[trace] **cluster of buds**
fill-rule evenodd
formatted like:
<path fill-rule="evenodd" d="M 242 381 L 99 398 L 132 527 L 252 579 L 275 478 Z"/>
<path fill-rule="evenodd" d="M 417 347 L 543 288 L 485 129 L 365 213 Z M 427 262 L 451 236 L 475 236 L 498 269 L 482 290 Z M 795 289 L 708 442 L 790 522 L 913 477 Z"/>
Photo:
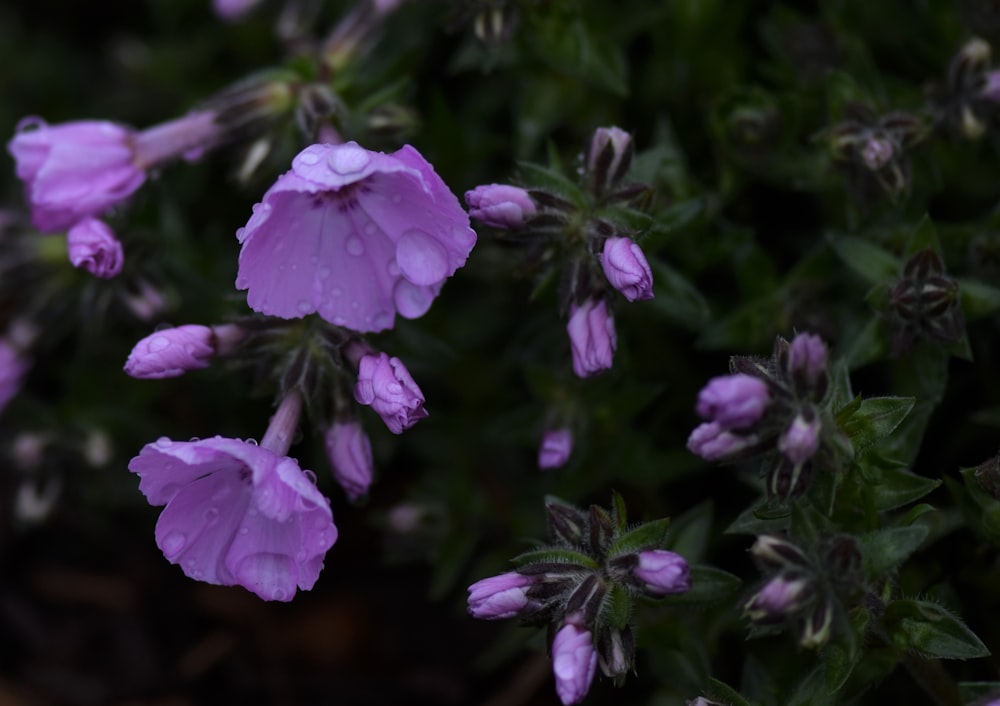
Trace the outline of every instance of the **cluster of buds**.
<path fill-rule="evenodd" d="M 626 179 L 633 158 L 634 148 L 631 134 L 617 127 L 602 127 L 595 131 L 585 158 L 580 188 L 568 184 L 565 192 L 558 193 L 548 188 L 527 188 L 505 184 L 482 185 L 465 193 L 471 216 L 482 223 L 553 248 L 540 261 L 562 263 L 566 297 L 562 305 L 569 314 L 567 329 L 571 344 L 574 371 L 578 377 L 587 377 L 612 367 L 617 341 L 613 316 L 609 308 L 609 286 L 631 302 L 652 299 L 654 277 L 642 249 L 634 240 L 635 232 L 609 216 L 608 209 L 642 209 L 649 199 L 650 189 L 646 185 L 629 183 Z"/>
<path fill-rule="evenodd" d="M 911 257 L 904 265 L 901 279 L 890 287 L 888 294 L 891 352 L 894 357 L 906 352 L 918 338 L 925 337 L 947 344 L 958 343 L 964 335 L 965 323 L 957 282 L 947 275 L 941 257 L 931 249 L 923 249 Z"/>
<path fill-rule="evenodd" d="M 895 111 L 879 116 L 867 106 L 855 103 L 846 107 L 844 120 L 829 131 L 828 135 L 830 155 L 835 164 L 845 172 L 849 189 L 861 203 L 866 203 L 878 196 L 885 196 L 894 201 L 908 191 L 911 180 L 911 168 L 906 153 L 927 136 L 926 126 L 919 116 L 903 111 Z"/>
<path fill-rule="evenodd" d="M 557 692 L 563 704 L 577 704 L 588 692 L 598 667 L 605 676 L 621 682 L 634 663 L 634 630 L 629 621 L 633 601 L 641 596 L 656 598 L 684 592 L 690 589 L 689 566 L 682 556 L 661 548 L 667 524 L 666 519 L 628 528 L 622 501 L 617 495 L 611 512 L 592 504 L 588 512 L 551 498 L 547 499 L 548 523 L 553 544 L 516 557 L 517 570 L 481 580 L 469 587 L 468 610 L 473 617 L 490 620 L 517 617 L 525 624 L 549 626 L 550 646 Z"/>
<path fill-rule="evenodd" d="M 979 37 L 973 37 L 961 47 L 949 63 L 945 84 L 938 87 L 933 97 L 936 110 L 936 120 L 952 132 L 970 139 L 979 139 L 986 133 L 990 121 L 995 118 L 1000 100 L 1000 70 L 992 68 L 991 46 Z"/>
<path fill-rule="evenodd" d="M 768 496 L 785 502 L 799 496 L 806 490 L 814 466 L 823 464 L 835 447 L 838 431 L 822 407 L 829 381 L 827 348 L 818 336 L 801 332 L 790 343 L 781 337 L 777 337 L 772 358 L 764 360 L 743 356 L 732 356 L 730 363 L 731 374 L 712 379 L 699 393 L 697 411 L 705 421 L 692 432 L 688 440 L 688 449 L 707 460 L 735 461 L 766 453 L 774 456 L 767 478 Z"/>
<path fill-rule="evenodd" d="M 862 577 L 862 558 L 855 540 L 847 536 L 834 536 L 821 541 L 817 554 L 814 558 L 793 542 L 779 535 L 760 535 L 750 550 L 759 568 L 766 576 L 764 582 L 743 605 L 744 615 L 756 626 L 761 628 L 790 627 L 797 636 L 799 644 L 804 648 L 818 649 L 828 641 L 833 628 L 835 607 L 840 597 L 850 598 L 857 593 Z"/>
<path fill-rule="evenodd" d="M 400 434 L 426 416 L 423 393 L 400 359 L 374 350 L 357 335 L 319 320 L 312 321 L 301 330 L 303 324 L 253 317 L 235 323 L 207 326 L 191 324 L 159 330 L 136 343 L 126 362 L 125 372 L 136 379 L 157 379 L 175 377 L 190 371 L 207 368 L 215 357 L 234 357 L 239 362 L 257 367 L 261 360 L 274 360 L 273 370 L 279 371 L 279 387 L 285 391 L 296 390 L 309 401 L 308 408 L 322 419 L 326 451 L 335 478 L 352 500 L 367 494 L 373 476 L 372 445 L 355 415 L 353 402 L 373 408 L 392 433 Z M 289 353 L 289 341 L 296 341 L 295 350 Z"/>

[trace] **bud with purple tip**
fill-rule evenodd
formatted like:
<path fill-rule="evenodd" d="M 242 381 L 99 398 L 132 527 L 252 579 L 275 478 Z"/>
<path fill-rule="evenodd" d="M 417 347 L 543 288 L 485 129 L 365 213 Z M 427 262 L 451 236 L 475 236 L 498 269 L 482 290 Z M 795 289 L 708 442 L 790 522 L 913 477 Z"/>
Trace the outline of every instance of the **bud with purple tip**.
<path fill-rule="evenodd" d="M 125 372 L 132 377 L 142 379 L 160 379 L 180 376 L 188 371 L 207 368 L 217 351 L 214 330 L 208 326 L 190 324 L 158 331 L 140 340 L 133 348 L 124 366 Z"/>
<path fill-rule="evenodd" d="M 492 620 L 514 617 L 529 605 L 529 599 L 526 594 L 527 589 L 536 582 L 537 577 L 524 575 L 514 572 L 508 572 L 480 580 L 469 587 L 468 610 L 473 617 L 481 619 Z"/>
<path fill-rule="evenodd" d="M 502 229 L 510 229 L 522 227 L 526 219 L 535 213 L 537 209 L 531 197 L 526 190 L 515 186 L 503 184 L 478 185 L 475 189 L 466 192 L 465 197 L 471 217 L 489 226 Z"/>
<path fill-rule="evenodd" d="M 625 296 L 628 301 L 648 300 L 653 298 L 652 273 L 649 265 L 640 247 L 629 238 L 619 237 L 611 237 L 605 241 L 601 263 L 605 274 L 610 284 Z"/>
<path fill-rule="evenodd" d="M 103 222 L 94 218 L 86 218 L 72 226 L 67 233 L 67 244 L 69 260 L 74 267 L 83 269 L 100 278 L 108 279 L 120 274 L 123 264 L 123 251 L 121 245 L 110 228 Z"/>
<path fill-rule="evenodd" d="M 581 378 L 588 377 L 601 371 L 612 367 L 617 341 L 613 317 L 608 311 L 607 306 L 604 300 L 589 299 L 578 306 L 572 305 L 570 319 L 566 327 L 571 343 L 574 373 Z"/>
<path fill-rule="evenodd" d="M 821 424 L 819 419 L 814 416 L 808 419 L 802 414 L 798 414 L 787 429 L 778 439 L 778 449 L 793 463 L 798 465 L 804 463 L 811 458 L 818 448 L 820 443 L 820 434 Z"/>
<path fill-rule="evenodd" d="M 545 432 L 539 449 L 538 460 L 539 468 L 544 469 L 558 468 L 565 465 L 572 452 L 573 444 L 573 435 L 571 429 L 563 428 L 561 429 L 552 429 Z"/>
<path fill-rule="evenodd" d="M 384 353 L 365 355 L 360 359 L 358 377 L 353 396 L 360 404 L 369 405 L 379 414 L 391 432 L 400 434 L 428 415 L 423 406 L 425 400 L 423 394 L 399 358 L 389 356 Z"/>
<path fill-rule="evenodd" d="M 657 549 L 638 552 L 638 564 L 633 569 L 633 573 L 636 578 L 643 583 L 646 591 L 655 596 L 663 596 L 685 592 L 690 589 L 691 583 L 688 562 L 677 553 L 666 550 Z"/>
<path fill-rule="evenodd" d="M 326 452 L 333 471 L 333 475 L 352 501 L 366 494 L 372 482 L 373 470 L 373 461 L 371 443 L 358 422 L 335 422 L 327 431 L 324 437 Z"/>
<path fill-rule="evenodd" d="M 557 693 L 564 706 L 579 703 L 586 695 L 595 676 L 598 656 L 593 643 L 591 632 L 571 622 L 567 622 L 556 634 L 552 644 L 551 651 Z"/>
<path fill-rule="evenodd" d="M 760 419 L 770 401 L 770 396 L 767 385 L 763 380 L 746 374 L 735 374 L 713 378 L 699 393 L 697 407 L 699 415 L 708 420 L 716 422 L 727 429 L 737 429 L 749 427 Z"/>

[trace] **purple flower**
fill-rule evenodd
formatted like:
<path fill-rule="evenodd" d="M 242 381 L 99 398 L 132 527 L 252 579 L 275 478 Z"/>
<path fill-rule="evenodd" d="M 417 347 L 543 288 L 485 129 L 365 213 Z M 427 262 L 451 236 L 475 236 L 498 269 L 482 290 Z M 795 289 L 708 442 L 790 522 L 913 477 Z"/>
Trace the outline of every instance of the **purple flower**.
<path fill-rule="evenodd" d="M 788 356 L 788 369 L 792 375 L 801 377 L 809 388 L 815 388 L 826 372 L 828 357 L 826 346 L 820 337 L 812 334 L 802 333 L 795 336 L 789 346 Z"/>
<path fill-rule="evenodd" d="M 465 199 L 470 209 L 470 216 L 489 226 L 502 229 L 518 228 L 524 225 L 525 218 L 536 213 L 536 205 L 526 190 L 511 185 L 499 184 L 479 185 L 474 189 L 466 192 Z"/>
<path fill-rule="evenodd" d="M 341 423 L 337 421 L 327 431 L 324 438 L 327 456 L 333 470 L 333 475 L 352 501 L 366 494 L 372 481 L 373 471 L 373 461 L 371 443 L 358 422 Z"/>
<path fill-rule="evenodd" d="M 21 122 L 18 133 L 8 144 L 8 151 L 15 157 L 17 176 L 25 183 L 34 225 L 44 232 L 64 230 L 85 218 L 99 215 L 127 198 L 143 184 L 147 174 L 135 164 L 133 147 L 134 131 L 130 128 L 105 121 L 78 121 L 50 127 L 39 119 L 29 119 Z"/>
<path fill-rule="evenodd" d="M 605 274 L 610 284 L 625 296 L 628 301 L 647 300 L 653 298 L 652 273 L 647 261 L 640 247 L 629 238 L 612 237 L 605 241 L 601 263 Z"/>
<path fill-rule="evenodd" d="M 573 445 L 573 435 L 570 429 L 563 428 L 546 431 L 543 437 L 538 456 L 538 464 L 541 469 L 557 468 L 565 465 L 572 451 Z"/>
<path fill-rule="evenodd" d="M 783 575 L 778 575 L 770 580 L 755 594 L 750 598 L 744 606 L 747 617 L 756 622 L 773 622 L 784 618 L 802 609 L 813 597 L 813 591 L 808 580 L 801 577 L 791 577 Z"/>
<path fill-rule="evenodd" d="M 566 623 L 556 634 L 552 644 L 551 652 L 557 693 L 564 706 L 578 703 L 586 696 L 595 675 L 597 663 L 597 655 L 590 632 L 572 623 Z"/>
<path fill-rule="evenodd" d="M 819 446 L 821 423 L 817 417 L 807 421 L 804 416 L 799 413 L 794 419 L 786 431 L 779 437 L 778 448 L 786 457 L 796 465 L 804 463 L 815 453 Z"/>
<path fill-rule="evenodd" d="M 297 318 L 315 312 L 333 324 L 364 332 L 375 332 L 392 327 L 396 313 L 410 319 L 425 314 L 447 278 L 464 264 L 477 239 L 464 210 L 428 162 L 410 145 L 389 155 L 364 149 L 352 141 L 343 145 L 315 144 L 296 155 L 291 168 L 267 191 L 245 227 L 236 233 L 241 246 L 236 287 L 248 290 L 248 305 L 256 311 L 285 318 Z"/>
<path fill-rule="evenodd" d="M 746 436 L 732 433 L 724 428 L 717 422 L 702 423 L 691 432 L 686 447 L 693 453 L 707 460 L 719 460 L 733 456 L 758 442 L 756 435 Z"/>
<path fill-rule="evenodd" d="M 515 616 L 530 603 L 525 591 L 536 581 L 536 577 L 523 575 L 515 572 L 508 572 L 499 575 L 486 578 L 475 583 L 469 587 L 468 612 L 475 618 L 490 620 L 503 619 Z"/>
<path fill-rule="evenodd" d="M 213 8 L 216 14 L 225 21 L 237 21 L 254 9 L 260 2 L 260 0 L 213 0 Z"/>
<path fill-rule="evenodd" d="M 29 362 L 23 358 L 21 352 L 7 340 L 0 338 L 0 412 L 4 409 L 12 398 L 17 394 L 20 389 L 23 378 L 30 366 Z"/>
<path fill-rule="evenodd" d="M 83 269 L 98 277 L 107 279 L 119 275 L 123 265 L 123 251 L 121 245 L 110 228 L 103 222 L 94 218 L 85 218 L 71 227 L 67 234 L 67 246 L 69 260 L 74 267 Z"/>
<path fill-rule="evenodd" d="M 699 415 L 728 429 L 736 429 L 748 427 L 759 420 L 770 401 L 767 384 L 758 378 L 744 374 L 734 374 L 714 378 L 701 390 L 698 397 L 697 408 Z"/>
<path fill-rule="evenodd" d="M 208 367 L 216 352 L 214 331 L 210 328 L 200 325 L 185 325 L 162 330 L 142 339 L 133 348 L 124 366 L 125 372 L 132 377 L 143 379 L 159 379 L 179 376 L 188 371 Z"/>
<path fill-rule="evenodd" d="M 651 595 L 662 596 L 686 592 L 691 586 L 688 564 L 684 558 L 678 554 L 665 550 L 647 550 L 638 553 L 638 563 L 633 570 L 634 575 L 645 584 L 645 588 Z"/>
<path fill-rule="evenodd" d="M 266 600 L 290 601 L 297 589 L 312 589 L 322 568 L 324 556 L 338 537 L 328 502 L 293 458 L 281 456 L 262 446 L 218 436 L 198 441 L 176 442 L 164 438 L 146 446 L 129 464 L 129 470 L 140 475 L 140 489 L 152 505 L 166 505 L 156 525 L 156 543 L 170 562 L 180 565 L 187 577 L 219 585 L 241 585 Z"/>
<path fill-rule="evenodd" d="M 376 355 L 368 354 L 360 359 L 358 378 L 353 395 L 360 404 L 369 405 L 381 416 L 389 430 L 398 435 L 428 415 L 423 406 L 425 400 L 419 388 L 400 360 L 382 353 Z"/>
<path fill-rule="evenodd" d="M 590 376 L 612 366 L 614 353 L 617 343 L 613 317 L 609 313 L 604 300 L 589 299 L 579 306 L 573 305 L 567 328 L 571 343 L 574 373 L 581 378 Z"/>

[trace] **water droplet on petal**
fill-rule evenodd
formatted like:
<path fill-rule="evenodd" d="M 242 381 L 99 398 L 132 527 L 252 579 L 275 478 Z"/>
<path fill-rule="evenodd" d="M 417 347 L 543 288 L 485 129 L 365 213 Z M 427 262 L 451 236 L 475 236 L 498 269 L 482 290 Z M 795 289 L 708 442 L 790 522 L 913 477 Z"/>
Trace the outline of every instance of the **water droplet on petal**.
<path fill-rule="evenodd" d="M 386 329 L 392 325 L 393 319 L 393 314 L 383 311 L 376 314 L 371 320 L 372 328 L 377 331 Z"/>
<path fill-rule="evenodd" d="M 170 532 L 163 538 L 161 548 L 166 558 L 170 559 L 177 555 L 184 547 L 187 541 L 185 536 L 178 532 Z"/>
<path fill-rule="evenodd" d="M 449 275 L 449 255 L 447 249 L 433 236 L 421 230 L 412 229 L 403 233 L 397 242 L 396 251 L 396 260 L 404 276 L 414 284 L 423 285 L 431 285 L 440 282 Z"/>
<path fill-rule="evenodd" d="M 313 471 L 309 470 L 304 470 L 303 473 L 310 481 L 313 485 L 317 485 L 317 476 Z"/>
<path fill-rule="evenodd" d="M 239 534 L 244 535 L 245 535 L 249 533 L 249 529 L 248 528 L 244 526 L 239 529 Z"/>
<path fill-rule="evenodd" d="M 392 277 L 398 277 L 400 274 L 400 270 L 398 265 L 395 259 L 389 261 L 387 265 L 387 270 L 388 274 Z"/>
<path fill-rule="evenodd" d="M 327 279 L 330 275 L 330 269 L 326 267 L 323 267 L 318 270 L 317 275 L 320 279 Z"/>
<path fill-rule="evenodd" d="M 286 597 L 286 592 L 282 589 L 276 589 L 272 595 L 273 600 L 284 601 Z"/>
<path fill-rule="evenodd" d="M 218 521 L 219 513 L 219 509 L 215 507 L 210 507 L 205 511 L 204 516 L 207 525 L 211 525 Z"/>
<path fill-rule="evenodd" d="M 366 150 L 355 144 L 344 144 L 334 148 L 327 161 L 330 168 L 334 171 L 342 175 L 346 175 L 360 171 L 366 167 L 370 162 L 370 158 Z"/>
<path fill-rule="evenodd" d="M 166 448 L 171 446 L 173 442 L 167 437 L 163 436 L 156 440 L 155 445 L 160 448 Z"/>
<path fill-rule="evenodd" d="M 390 383 L 386 388 L 389 393 L 393 395 L 397 395 L 402 393 L 402 386 L 398 383 Z"/>
<path fill-rule="evenodd" d="M 193 443 L 201 441 L 199 437 L 192 437 L 189 439 L 189 443 Z"/>
<path fill-rule="evenodd" d="M 352 236 L 347 239 L 345 246 L 348 253 L 354 256 L 361 256 L 364 252 L 364 245 L 361 240 L 361 239 L 356 236 Z"/>
<path fill-rule="evenodd" d="M 308 166 L 315 165 L 319 161 L 319 157 L 315 154 L 311 152 L 304 152 L 298 156 L 298 162 L 304 165 Z"/>
<path fill-rule="evenodd" d="M 330 290 L 330 295 L 334 297 L 340 297 L 343 293 L 343 291 L 338 287 L 334 288 Z"/>
<path fill-rule="evenodd" d="M 372 222 L 368 222 L 364 227 L 364 232 L 368 235 L 374 235 L 377 230 L 377 226 Z"/>
<path fill-rule="evenodd" d="M 298 302 L 297 307 L 298 311 L 303 314 L 309 313 L 312 309 L 312 306 L 309 301 L 303 299 Z"/>
<path fill-rule="evenodd" d="M 351 308 L 356 310 L 360 308 L 360 305 L 358 301 L 352 301 L 351 304 Z"/>
<path fill-rule="evenodd" d="M 256 439 L 252 438 L 248 438 L 247 440 L 246 438 L 246 443 L 251 445 L 256 446 L 258 445 L 258 441 Z"/>
<path fill-rule="evenodd" d="M 412 283 L 406 279 L 399 279 L 396 284 L 393 291 L 393 300 L 397 309 L 402 316 L 412 319 L 423 315 L 430 307 L 435 296 L 429 287 L 421 286 Z"/>
<path fill-rule="evenodd" d="M 170 347 L 170 339 L 165 336 L 155 336 L 148 342 L 148 348 L 149 352 L 158 352 Z"/>
<path fill-rule="evenodd" d="M 338 326 L 342 326 L 346 325 L 347 321 L 345 317 L 341 316 L 335 316 L 333 319 L 333 323 Z"/>

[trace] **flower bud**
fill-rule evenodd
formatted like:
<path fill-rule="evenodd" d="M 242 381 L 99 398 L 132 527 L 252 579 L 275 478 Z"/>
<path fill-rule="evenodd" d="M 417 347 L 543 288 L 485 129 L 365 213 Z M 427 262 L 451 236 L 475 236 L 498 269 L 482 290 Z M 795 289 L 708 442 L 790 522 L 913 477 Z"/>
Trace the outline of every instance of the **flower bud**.
<path fill-rule="evenodd" d="M 570 429 L 563 428 L 546 431 L 543 437 L 538 456 L 538 464 L 541 469 L 557 468 L 565 465 L 572 451 L 573 445 L 573 435 Z"/>
<path fill-rule="evenodd" d="M 366 354 L 360 359 L 358 379 L 354 392 L 354 397 L 360 404 L 369 405 L 379 414 L 391 432 L 400 434 L 428 415 L 423 406 L 425 400 L 421 391 L 400 360 L 383 353 L 376 354 Z"/>
<path fill-rule="evenodd" d="M 480 185 L 465 193 L 466 202 L 469 206 L 469 216 L 489 226 L 502 229 L 514 229 L 523 226 L 526 218 L 534 214 L 538 208 L 526 190 L 511 185 L 499 184 Z"/>
<path fill-rule="evenodd" d="M 70 228 L 67 234 L 67 243 L 69 260 L 74 267 L 83 269 L 98 277 L 106 279 L 114 277 L 120 273 L 123 263 L 123 251 L 120 243 L 106 224 L 94 218 L 86 218 Z"/>
<path fill-rule="evenodd" d="M 585 532 L 588 522 L 587 516 L 578 509 L 570 505 L 563 503 L 555 498 L 550 497 L 546 499 L 546 507 L 549 530 L 555 540 L 565 542 L 571 546 L 578 547 L 583 545 L 585 540 Z"/>
<path fill-rule="evenodd" d="M 778 449 L 793 463 L 797 465 L 802 464 L 811 458 L 819 447 L 821 423 L 819 419 L 815 417 L 807 420 L 803 414 L 797 414 L 788 429 L 778 438 Z"/>
<path fill-rule="evenodd" d="M 516 615 L 528 606 L 529 602 L 526 591 L 538 578 L 534 576 L 527 576 L 514 572 L 509 572 L 481 580 L 469 586 L 468 611 L 474 618 L 492 620 L 508 618 Z"/>
<path fill-rule="evenodd" d="M 778 457 L 768 473 L 766 485 L 768 497 L 773 498 L 786 502 L 802 495 L 808 487 L 812 474 L 811 465 L 795 463 L 783 455 Z"/>
<path fill-rule="evenodd" d="M 356 422 L 341 423 L 336 421 L 327 431 L 324 437 L 326 452 L 332 468 L 334 477 L 352 501 L 367 494 L 372 481 L 373 471 L 373 462 L 371 444 L 361 425 Z"/>
<path fill-rule="evenodd" d="M 767 624 L 778 622 L 799 612 L 814 599 L 815 593 L 810 580 L 804 576 L 790 573 L 776 576 L 770 580 L 744 604 L 745 615 L 753 622 Z"/>
<path fill-rule="evenodd" d="M 690 589 L 691 583 L 688 563 L 682 556 L 670 551 L 657 549 L 638 552 L 638 563 L 633 570 L 634 576 L 643 583 L 646 591 L 655 596 L 663 596 L 685 592 Z"/>
<path fill-rule="evenodd" d="M 864 143 L 860 151 L 861 160 L 868 169 L 874 172 L 879 170 L 891 161 L 896 153 L 894 146 L 891 140 L 883 136 L 871 136 Z"/>
<path fill-rule="evenodd" d="M 693 453 L 707 460 L 721 460 L 734 457 L 741 452 L 757 443 L 758 439 L 756 435 L 744 435 L 736 434 L 725 429 L 717 422 L 702 423 L 692 431 L 687 442 L 687 448 Z"/>
<path fill-rule="evenodd" d="M 652 273 L 649 265 L 640 247 L 629 238 L 611 237 L 605 241 L 601 262 L 605 275 L 612 286 L 624 295 L 628 301 L 647 300 L 653 298 Z"/>
<path fill-rule="evenodd" d="M 811 612 L 802 625 L 799 643 L 802 647 L 809 649 L 817 649 L 823 646 L 829 639 L 831 632 L 833 616 L 833 607 L 829 600 L 825 600 Z"/>
<path fill-rule="evenodd" d="M 588 178 L 597 196 L 601 196 L 624 177 L 631 165 L 634 149 L 631 135 L 619 127 L 600 127 L 594 132 L 587 157 Z"/>
<path fill-rule="evenodd" d="M 614 629 L 606 630 L 600 640 L 598 648 L 599 665 L 603 674 L 608 677 L 614 677 L 626 674 L 633 666 L 635 650 L 633 629 L 627 625 L 623 630 Z"/>
<path fill-rule="evenodd" d="M 133 348 L 124 366 L 125 372 L 132 377 L 142 379 L 159 379 L 179 376 L 188 371 L 207 368 L 216 352 L 213 330 L 208 327 L 200 325 L 185 325 L 162 330 L 142 339 Z"/>
<path fill-rule="evenodd" d="M 804 394 L 811 392 L 814 399 L 820 399 L 824 396 L 828 383 L 827 365 L 828 361 L 828 353 L 825 345 L 819 336 L 806 333 L 799 333 L 793 340 L 789 346 L 787 368 L 789 374 L 793 381 L 797 393 Z"/>
<path fill-rule="evenodd" d="M 608 311 L 604 300 L 591 299 L 578 306 L 572 306 L 570 318 L 567 327 L 572 349 L 573 369 L 577 376 L 584 378 L 612 367 L 614 353 L 617 343 L 613 317 Z"/>
<path fill-rule="evenodd" d="M 595 675 L 597 664 L 597 653 L 594 647 L 591 632 L 573 623 L 567 623 L 560 628 L 553 641 L 551 651 L 557 693 L 564 706 L 579 703 L 586 696 Z"/>
<path fill-rule="evenodd" d="M 801 568 L 809 565 L 809 561 L 804 552 L 797 546 L 783 537 L 772 534 L 759 535 L 749 552 L 765 567 L 778 569 L 789 568 Z"/>
<path fill-rule="evenodd" d="M 770 401 L 770 397 L 766 382 L 760 379 L 746 374 L 735 374 L 713 378 L 698 394 L 697 411 L 704 419 L 712 421 L 727 429 L 739 429 L 749 427 L 760 419 Z"/>

